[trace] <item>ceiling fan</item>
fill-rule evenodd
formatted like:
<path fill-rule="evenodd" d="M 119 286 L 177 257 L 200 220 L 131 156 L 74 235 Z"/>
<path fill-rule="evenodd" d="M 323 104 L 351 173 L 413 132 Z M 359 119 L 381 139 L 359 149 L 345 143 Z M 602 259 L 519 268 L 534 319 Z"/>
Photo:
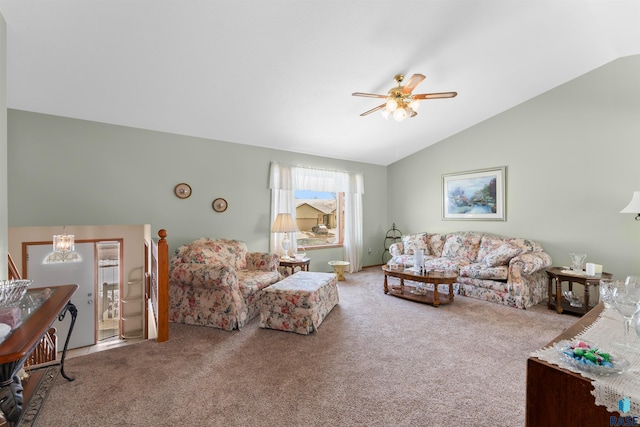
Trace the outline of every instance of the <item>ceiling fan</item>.
<path fill-rule="evenodd" d="M 389 90 L 387 95 L 382 95 L 358 92 L 351 93 L 355 96 L 386 99 L 386 102 L 372 109 L 360 114 L 360 116 L 365 116 L 379 110 L 383 110 L 382 113 L 385 118 L 392 114 L 396 121 L 403 121 L 407 116 L 412 117 L 417 115 L 417 110 L 419 106 L 420 100 L 444 98 L 451 98 L 456 96 L 457 92 L 428 93 L 422 94 L 412 94 L 412 92 L 426 77 L 421 74 L 413 74 L 403 87 L 402 83 L 404 80 L 404 74 L 397 74 L 394 78 L 398 86 Z"/>

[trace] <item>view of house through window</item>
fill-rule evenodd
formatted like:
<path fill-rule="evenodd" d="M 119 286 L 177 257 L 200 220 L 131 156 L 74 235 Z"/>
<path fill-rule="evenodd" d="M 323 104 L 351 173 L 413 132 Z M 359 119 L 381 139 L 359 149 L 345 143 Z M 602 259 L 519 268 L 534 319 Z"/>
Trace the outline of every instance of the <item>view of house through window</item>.
<path fill-rule="evenodd" d="M 344 211 L 343 207 L 344 193 L 295 190 L 296 216 L 297 227 L 300 231 L 297 235 L 297 245 L 306 248 L 317 246 L 336 245 L 342 245 Z"/>

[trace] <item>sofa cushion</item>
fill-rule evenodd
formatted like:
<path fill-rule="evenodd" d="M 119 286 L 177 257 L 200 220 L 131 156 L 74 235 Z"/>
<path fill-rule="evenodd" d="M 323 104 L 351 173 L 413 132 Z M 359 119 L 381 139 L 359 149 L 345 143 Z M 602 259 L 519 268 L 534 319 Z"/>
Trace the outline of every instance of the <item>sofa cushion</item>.
<path fill-rule="evenodd" d="M 505 238 L 488 234 L 482 236 L 480 245 L 476 261 L 479 262 L 483 262 L 484 258 L 491 252 L 498 248 L 506 242 Z"/>
<path fill-rule="evenodd" d="M 466 259 L 470 262 L 475 262 L 477 257 L 478 252 L 482 235 L 481 233 L 471 232 L 459 232 L 461 233 L 448 234 L 441 256 L 445 258 L 462 258 Z"/>
<path fill-rule="evenodd" d="M 430 270 L 447 270 L 454 271 L 458 272 L 461 267 L 469 264 L 470 262 L 465 258 L 447 258 L 441 257 L 439 258 L 433 258 L 425 261 L 425 269 Z"/>
<path fill-rule="evenodd" d="M 503 266 L 507 265 L 512 258 L 518 255 L 522 252 L 522 249 L 512 245 L 508 243 L 506 243 L 489 253 L 484 257 L 483 262 L 489 267 Z"/>
<path fill-rule="evenodd" d="M 403 236 L 402 241 L 404 249 L 404 253 L 407 255 L 413 255 L 415 250 L 425 249 L 425 254 L 428 254 L 428 247 L 426 237 L 428 233 L 416 233 Z"/>
<path fill-rule="evenodd" d="M 238 270 L 236 273 L 241 294 L 249 304 L 254 295 L 255 295 L 265 288 L 276 283 L 281 279 L 278 271 L 246 270 Z"/>
<path fill-rule="evenodd" d="M 474 263 L 472 264 L 460 267 L 459 276 L 462 277 L 466 277 L 484 280 L 506 280 L 508 276 L 508 266 L 504 265 L 500 266 L 490 267 L 483 263 Z"/>
<path fill-rule="evenodd" d="M 427 244 L 429 249 L 427 253 L 435 257 L 439 257 L 443 255 L 442 254 L 443 249 L 446 239 L 446 234 L 427 234 Z"/>

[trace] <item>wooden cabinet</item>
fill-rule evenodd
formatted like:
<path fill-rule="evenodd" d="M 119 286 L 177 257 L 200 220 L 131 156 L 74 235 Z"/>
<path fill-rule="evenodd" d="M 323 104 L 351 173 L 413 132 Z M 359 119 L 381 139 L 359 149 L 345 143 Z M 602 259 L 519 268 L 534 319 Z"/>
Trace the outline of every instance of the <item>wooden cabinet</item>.
<path fill-rule="evenodd" d="M 595 398 L 591 393 L 593 387 L 590 380 L 578 374 L 531 356 L 527 362 L 526 411 L 526 426 L 530 427 L 547 426 L 610 426 L 610 416 L 619 417 L 618 413 L 608 412 L 606 408 L 595 404 Z M 596 320 L 604 308 L 601 302 L 577 322 L 549 343 L 548 345 L 561 340 L 573 338 Z"/>

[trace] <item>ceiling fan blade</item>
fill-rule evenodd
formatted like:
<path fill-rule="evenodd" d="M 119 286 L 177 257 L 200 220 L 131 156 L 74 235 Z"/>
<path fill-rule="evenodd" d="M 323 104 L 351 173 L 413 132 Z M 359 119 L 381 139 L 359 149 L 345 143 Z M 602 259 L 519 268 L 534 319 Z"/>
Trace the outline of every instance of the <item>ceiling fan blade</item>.
<path fill-rule="evenodd" d="M 352 93 L 352 96 L 368 97 L 373 98 L 387 98 L 387 95 L 382 95 L 366 93 L 359 92 L 356 92 Z"/>
<path fill-rule="evenodd" d="M 376 107 L 361 114 L 359 115 L 361 116 L 365 116 L 377 111 L 386 107 L 386 103 L 384 103 Z"/>
<path fill-rule="evenodd" d="M 406 84 L 402 89 L 402 93 L 407 94 L 412 92 L 414 88 L 418 86 L 425 78 L 425 76 L 421 74 L 413 74 Z"/>
<path fill-rule="evenodd" d="M 457 92 L 445 92 L 441 93 L 437 93 L 417 94 L 413 95 L 412 98 L 418 100 L 429 99 L 450 98 L 457 96 Z"/>

